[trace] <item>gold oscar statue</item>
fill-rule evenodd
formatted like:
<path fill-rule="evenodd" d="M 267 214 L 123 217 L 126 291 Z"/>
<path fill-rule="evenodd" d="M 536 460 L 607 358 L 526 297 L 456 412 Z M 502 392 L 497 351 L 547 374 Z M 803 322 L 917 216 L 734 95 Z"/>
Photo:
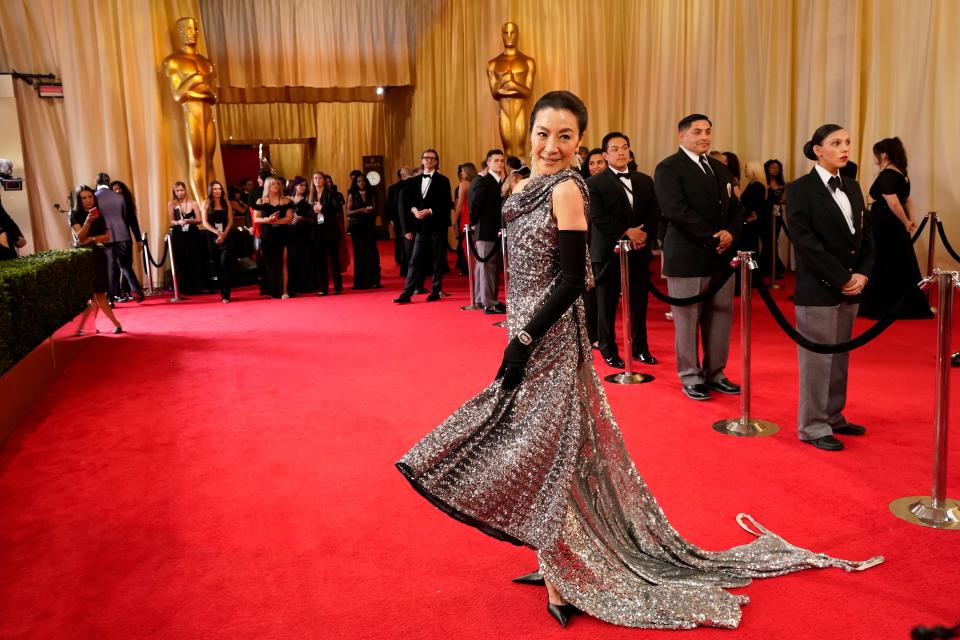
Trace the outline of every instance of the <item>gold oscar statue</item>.
<path fill-rule="evenodd" d="M 499 104 L 499 125 L 505 153 L 523 158 L 525 155 L 527 128 L 525 105 L 531 94 L 535 71 L 535 60 L 520 52 L 517 47 L 518 37 L 518 26 L 512 22 L 506 22 L 502 28 L 502 39 L 505 51 L 487 63 L 487 74 L 492 96 Z"/>
<path fill-rule="evenodd" d="M 213 105 L 218 101 L 214 88 L 215 70 L 211 61 L 197 52 L 199 26 L 196 18 L 186 17 L 176 21 L 180 49 L 163 59 L 162 68 L 168 80 L 175 100 L 181 105 L 187 146 L 190 162 L 189 184 L 194 198 L 198 203 L 206 198 L 207 185 L 213 178 L 213 164 L 216 142 L 216 137 L 213 118 Z"/>

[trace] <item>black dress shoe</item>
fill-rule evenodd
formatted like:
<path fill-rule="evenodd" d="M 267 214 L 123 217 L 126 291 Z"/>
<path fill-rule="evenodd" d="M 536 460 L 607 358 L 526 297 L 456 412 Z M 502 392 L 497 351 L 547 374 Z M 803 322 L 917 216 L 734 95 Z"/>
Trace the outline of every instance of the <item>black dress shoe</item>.
<path fill-rule="evenodd" d="M 960 367 L 960 352 L 957 352 L 951 355 L 951 366 L 956 367 Z"/>
<path fill-rule="evenodd" d="M 653 356 L 653 355 L 646 351 L 633 352 L 633 359 L 640 362 L 640 363 L 652 365 L 658 364 L 658 359 Z"/>
<path fill-rule="evenodd" d="M 411 297 L 402 293 L 398 298 L 394 299 L 393 298 L 393 302 L 397 304 L 407 304 L 411 303 Z"/>
<path fill-rule="evenodd" d="M 137 304 L 144 302 L 145 296 L 142 291 L 137 291 L 134 295 L 134 299 Z"/>
<path fill-rule="evenodd" d="M 604 356 L 604 360 L 608 365 L 612 367 L 621 369 L 625 368 L 625 364 L 623 360 L 617 354 L 612 356 Z"/>
<path fill-rule="evenodd" d="M 535 571 L 513 579 L 512 582 L 520 584 L 524 584 L 538 586 L 545 586 L 545 581 L 542 575 L 537 571 Z"/>
<path fill-rule="evenodd" d="M 722 378 L 720 381 L 708 382 L 705 383 L 708 388 L 725 394 L 736 395 L 740 394 L 741 388 L 740 386 L 732 382 L 726 378 Z"/>
<path fill-rule="evenodd" d="M 861 436 L 865 434 L 866 428 L 863 426 L 851 423 L 847 423 L 847 424 L 833 428 L 834 434 L 838 434 L 852 436 Z"/>
<path fill-rule="evenodd" d="M 491 305 L 484 308 L 484 312 L 491 315 L 495 314 L 499 314 L 501 315 L 506 314 L 506 310 L 503 306 Z"/>
<path fill-rule="evenodd" d="M 558 605 L 548 602 L 547 609 L 549 613 L 564 629 L 569 621 L 569 619 L 579 610 L 568 603 Z"/>
<path fill-rule="evenodd" d="M 428 291 L 421 287 L 419 287 L 415 289 L 413 293 L 416 295 L 424 294 L 428 293 Z"/>
<path fill-rule="evenodd" d="M 823 450 L 832 451 L 841 451 L 844 447 L 843 442 L 831 435 L 827 435 L 822 437 L 810 440 L 802 440 L 806 443 Z"/>
<path fill-rule="evenodd" d="M 429 302 L 436 301 L 440 300 L 440 293 L 436 292 L 432 292 L 426 297 L 426 301 Z"/>
<path fill-rule="evenodd" d="M 692 385 L 683 385 L 683 393 L 689 398 L 700 401 L 709 400 L 711 397 L 709 390 L 705 384 L 694 384 Z"/>

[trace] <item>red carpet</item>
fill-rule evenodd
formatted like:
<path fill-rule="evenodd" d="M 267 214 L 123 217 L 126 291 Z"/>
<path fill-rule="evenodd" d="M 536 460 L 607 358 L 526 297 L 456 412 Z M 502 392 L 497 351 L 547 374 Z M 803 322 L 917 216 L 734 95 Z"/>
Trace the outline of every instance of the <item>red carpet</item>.
<path fill-rule="evenodd" d="M 535 568 L 532 552 L 500 543 L 446 517 L 417 495 L 391 465 L 409 446 L 492 379 L 501 357 L 504 331 L 490 325 L 498 318 L 458 309 L 467 302 L 465 278 L 447 278 L 448 299 L 399 307 L 390 303 L 400 283 L 391 263 L 384 290 L 278 301 L 259 298 L 252 288 L 239 289 L 228 307 L 211 294 L 174 306 L 161 298 L 117 310 L 127 334 L 83 337 L 83 352 L 40 400 L 34 412 L 0 448 L 0 638 L 124 639 L 397 638 L 669 638 L 680 632 L 624 630 L 581 615 L 563 633 L 546 613 L 543 589 L 513 585 L 510 578 Z M 960 533 L 912 526 L 891 516 L 886 505 L 895 497 L 929 493 L 933 398 L 934 321 L 902 321 L 853 356 L 848 417 L 869 427 L 866 438 L 846 438 L 847 451 L 827 454 L 795 440 L 796 349 L 754 300 L 754 414 L 783 427 L 774 438 L 744 439 L 718 435 L 709 427 L 717 418 L 737 416 L 738 398 L 724 396 L 701 404 L 682 397 L 674 369 L 672 329 L 659 302 L 650 303 L 651 348 L 662 364 L 644 369 L 658 376 L 650 385 L 606 388 L 634 459 L 681 534 L 710 549 L 748 541 L 733 519 L 742 510 L 794 543 L 854 560 L 883 553 L 887 564 L 858 575 L 824 569 L 758 582 L 743 590 L 751 599 L 738 632 L 704 629 L 684 634 L 700 638 L 908 638 L 911 626 L 960 623 Z M 960 434 L 953 433 L 951 498 L 960 498 Z M 739 381 L 737 331 L 728 375 Z"/>

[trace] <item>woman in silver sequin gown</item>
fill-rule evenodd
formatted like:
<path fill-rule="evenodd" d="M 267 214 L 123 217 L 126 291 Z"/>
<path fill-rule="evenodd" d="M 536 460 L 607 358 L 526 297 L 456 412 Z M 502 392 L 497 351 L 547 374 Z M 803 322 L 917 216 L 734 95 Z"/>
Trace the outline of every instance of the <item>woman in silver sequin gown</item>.
<path fill-rule="evenodd" d="M 672 527 L 630 458 L 593 364 L 581 299 L 577 299 L 534 345 L 519 385 L 508 390 L 501 376 L 454 413 L 404 455 L 396 465 L 418 491 L 446 513 L 497 538 L 536 549 L 540 571 L 552 591 L 583 612 L 618 625 L 649 628 L 737 627 L 747 597 L 728 593 L 725 588 L 743 587 L 753 578 L 776 576 L 808 568 L 839 567 L 851 572 L 881 563 L 880 557 L 863 562 L 845 561 L 796 547 L 741 513 L 736 519 L 757 538 L 750 543 L 720 552 L 706 551 L 685 540 Z M 555 125 L 568 103 L 567 120 L 577 125 L 577 97 L 555 91 L 541 99 L 530 118 L 537 175 L 521 185 L 503 206 L 511 271 L 508 292 L 508 335 L 517 336 L 540 308 L 560 279 L 559 232 L 554 193 L 560 184 L 574 183 L 583 199 L 582 217 L 588 196 L 582 177 L 568 166 L 585 128 L 585 108 L 573 138 L 553 141 Z M 544 160 L 559 153 L 564 160 L 551 166 Z M 583 273 L 588 273 L 588 257 L 584 246 Z M 541 107 L 551 95 L 555 107 Z M 537 127 L 550 129 L 546 141 Z"/>

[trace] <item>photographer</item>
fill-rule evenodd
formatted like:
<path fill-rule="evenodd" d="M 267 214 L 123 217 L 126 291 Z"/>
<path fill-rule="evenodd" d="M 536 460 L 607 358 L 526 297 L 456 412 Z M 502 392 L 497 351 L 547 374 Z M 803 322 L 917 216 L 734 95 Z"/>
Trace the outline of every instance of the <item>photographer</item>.
<path fill-rule="evenodd" d="M 14 259 L 18 257 L 17 249 L 24 247 L 26 245 L 26 241 L 21 231 L 16 223 L 3 207 L 0 200 L 0 260 Z"/>

